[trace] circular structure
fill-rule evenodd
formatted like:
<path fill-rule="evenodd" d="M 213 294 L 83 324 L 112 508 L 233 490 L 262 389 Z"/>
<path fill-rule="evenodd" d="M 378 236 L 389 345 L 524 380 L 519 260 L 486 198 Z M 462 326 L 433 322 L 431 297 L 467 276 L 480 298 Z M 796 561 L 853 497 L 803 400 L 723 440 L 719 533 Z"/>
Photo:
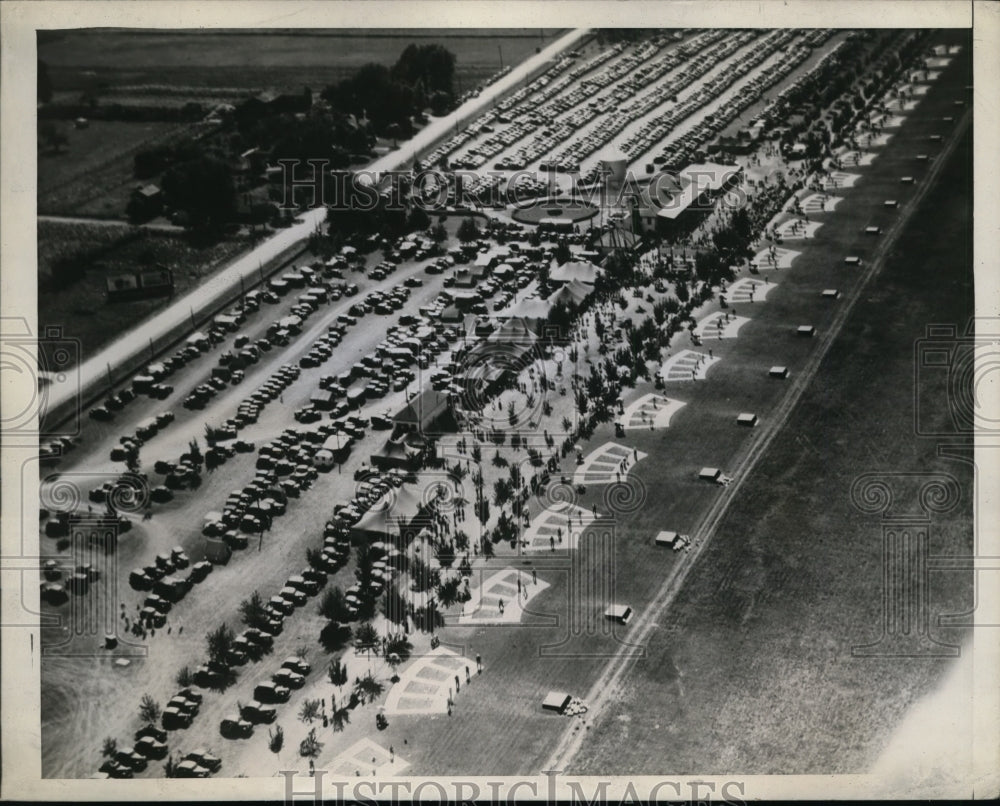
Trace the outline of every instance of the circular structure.
<path fill-rule="evenodd" d="M 514 219 L 520 223 L 536 225 L 546 224 L 567 225 L 591 219 L 597 214 L 598 208 L 593 204 L 584 200 L 565 198 L 540 198 L 512 210 L 511 214 Z"/>
<path fill-rule="evenodd" d="M 612 147 L 608 152 L 601 160 L 602 172 L 606 176 L 608 187 L 615 188 L 621 188 L 625 180 L 629 160 L 626 154 L 618 147 Z"/>

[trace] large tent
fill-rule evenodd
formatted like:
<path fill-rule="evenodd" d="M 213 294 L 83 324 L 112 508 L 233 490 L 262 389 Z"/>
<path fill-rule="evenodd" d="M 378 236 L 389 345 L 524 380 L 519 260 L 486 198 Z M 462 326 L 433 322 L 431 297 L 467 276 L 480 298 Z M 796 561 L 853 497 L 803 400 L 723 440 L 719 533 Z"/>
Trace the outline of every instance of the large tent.
<path fill-rule="evenodd" d="M 369 541 L 382 539 L 400 533 L 401 523 L 404 529 L 422 513 L 423 504 L 418 486 L 404 485 L 392 490 L 373 505 L 351 529 L 352 538 Z"/>
<path fill-rule="evenodd" d="M 593 290 L 593 288 L 577 280 L 574 280 L 565 284 L 548 298 L 548 302 L 553 305 L 560 301 L 567 305 L 578 306 L 586 299 Z"/>
<path fill-rule="evenodd" d="M 549 275 L 551 282 L 567 283 L 575 280 L 588 285 L 593 285 L 601 271 L 598 267 L 588 261 L 578 260 L 565 263 L 551 270 Z"/>

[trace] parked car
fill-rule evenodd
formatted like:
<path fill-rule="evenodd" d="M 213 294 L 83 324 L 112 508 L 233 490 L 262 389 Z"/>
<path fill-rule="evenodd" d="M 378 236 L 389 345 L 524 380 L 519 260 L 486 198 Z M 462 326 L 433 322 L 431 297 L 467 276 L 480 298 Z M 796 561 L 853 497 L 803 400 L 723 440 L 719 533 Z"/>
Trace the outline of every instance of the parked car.
<path fill-rule="evenodd" d="M 305 677 L 287 668 L 282 668 L 272 676 L 272 681 L 282 686 L 292 689 L 297 689 L 302 688 L 305 684 Z"/>
<path fill-rule="evenodd" d="M 253 725 L 249 722 L 241 718 L 235 714 L 224 717 L 220 723 L 220 734 L 227 738 L 246 738 L 253 734 Z"/>
<path fill-rule="evenodd" d="M 307 675 L 311 670 L 311 665 L 301 657 L 295 656 L 288 656 L 282 663 L 282 668 L 287 668 L 301 675 Z"/>
<path fill-rule="evenodd" d="M 136 741 L 135 746 L 135 751 L 147 758 L 158 759 L 162 759 L 167 755 L 168 747 L 166 743 L 150 736 L 143 736 Z"/>
<path fill-rule="evenodd" d="M 290 696 L 290 689 L 272 681 L 259 684 L 255 687 L 253 695 L 255 700 L 265 703 L 280 703 L 287 702 Z"/>
<path fill-rule="evenodd" d="M 241 707 L 241 717 L 255 724 L 264 724 L 273 723 L 276 719 L 277 712 L 273 706 L 264 704 L 254 699 Z"/>
<path fill-rule="evenodd" d="M 180 778 L 206 778 L 210 776 L 210 771 L 191 760 L 187 759 L 180 762 L 175 766 L 174 773 L 175 777 Z"/>
<path fill-rule="evenodd" d="M 213 772 L 217 772 L 221 767 L 222 763 L 221 759 L 213 755 L 203 748 L 200 748 L 187 754 L 184 760 L 190 760 Z"/>

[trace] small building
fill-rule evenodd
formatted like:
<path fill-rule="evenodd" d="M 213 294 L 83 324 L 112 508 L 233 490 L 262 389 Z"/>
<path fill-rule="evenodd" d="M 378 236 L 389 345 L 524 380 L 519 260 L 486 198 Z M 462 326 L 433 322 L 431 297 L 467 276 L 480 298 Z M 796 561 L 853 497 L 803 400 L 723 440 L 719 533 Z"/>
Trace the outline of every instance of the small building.
<path fill-rule="evenodd" d="M 803 337 L 813 337 L 815 334 L 815 327 L 810 325 L 802 325 L 797 328 L 796 332 L 798 336 Z"/>
<path fill-rule="evenodd" d="M 722 474 L 720 469 L 711 467 L 703 467 L 699 472 L 699 479 L 703 481 L 718 482 Z"/>
<path fill-rule="evenodd" d="M 898 201 L 894 199 L 884 200 L 884 206 L 888 208 L 898 208 Z"/>
<path fill-rule="evenodd" d="M 571 696 L 565 692 L 553 691 L 547 694 L 542 703 L 543 710 L 552 711 L 559 714 L 563 714 L 571 701 Z"/>
<path fill-rule="evenodd" d="M 147 220 L 160 214 L 163 206 L 163 192 L 156 184 L 148 184 L 136 187 L 131 194 L 128 209 L 129 216 L 135 220 Z"/>
<path fill-rule="evenodd" d="M 407 431 L 425 432 L 440 427 L 450 412 L 450 403 L 447 395 L 434 389 L 425 389 L 408 402 L 393 418 L 397 427 Z"/>
<path fill-rule="evenodd" d="M 821 294 L 823 298 L 832 299 L 836 299 L 840 297 L 840 292 L 836 289 L 824 289 Z"/>
<path fill-rule="evenodd" d="M 682 535 L 675 531 L 661 531 L 655 538 L 655 545 L 660 546 L 669 547 L 676 551 L 681 549 L 691 541 L 688 535 Z"/>
<path fill-rule="evenodd" d="M 612 604 L 605 610 L 604 615 L 605 618 L 626 626 L 635 614 L 630 606 L 621 604 Z"/>
<path fill-rule="evenodd" d="M 881 229 L 877 226 L 869 226 L 865 228 L 864 233 L 867 235 L 872 235 L 876 236 L 881 234 Z"/>
<path fill-rule="evenodd" d="M 848 256 L 844 258 L 844 263 L 850 265 L 861 265 L 861 258 L 857 256 Z"/>
<path fill-rule="evenodd" d="M 736 424 L 747 427 L 755 427 L 758 423 L 758 418 L 756 414 L 747 412 L 743 412 L 738 415 Z"/>

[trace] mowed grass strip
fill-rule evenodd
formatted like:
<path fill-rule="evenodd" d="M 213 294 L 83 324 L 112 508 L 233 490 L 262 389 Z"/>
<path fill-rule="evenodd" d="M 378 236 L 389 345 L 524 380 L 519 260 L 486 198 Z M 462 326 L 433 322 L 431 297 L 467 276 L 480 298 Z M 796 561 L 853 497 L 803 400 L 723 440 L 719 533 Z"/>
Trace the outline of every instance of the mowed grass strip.
<path fill-rule="evenodd" d="M 966 463 L 937 457 L 937 441 L 914 435 L 914 347 L 929 323 L 956 323 L 960 334 L 973 310 L 971 252 L 971 136 L 967 131 L 937 183 L 907 226 L 884 268 L 858 302 L 808 390 L 729 511 L 666 618 L 653 633 L 649 657 L 635 664 L 616 704 L 609 709 L 575 759 L 574 773 L 848 773 L 868 770 L 908 707 L 940 680 L 949 663 L 944 658 L 854 658 L 851 648 L 878 640 L 881 621 L 882 530 L 878 516 L 863 515 L 851 505 L 850 486 L 861 473 L 949 473 L 959 481 L 964 495 L 956 510 L 931 522 L 931 555 L 969 555 L 972 544 L 971 467 Z M 935 626 L 936 614 L 969 612 L 973 602 L 971 574 L 930 574 L 932 635 L 947 643 L 960 644 L 965 630 Z M 948 429 L 948 376 L 944 372 L 921 381 L 920 395 L 939 402 L 932 425 Z M 865 181 L 874 193 L 894 184 L 893 171 L 907 158 L 905 148 L 867 173 Z M 930 97 L 905 135 L 915 144 L 929 127 L 941 128 Z M 900 507 L 913 506 L 913 485 L 902 493 Z"/>

